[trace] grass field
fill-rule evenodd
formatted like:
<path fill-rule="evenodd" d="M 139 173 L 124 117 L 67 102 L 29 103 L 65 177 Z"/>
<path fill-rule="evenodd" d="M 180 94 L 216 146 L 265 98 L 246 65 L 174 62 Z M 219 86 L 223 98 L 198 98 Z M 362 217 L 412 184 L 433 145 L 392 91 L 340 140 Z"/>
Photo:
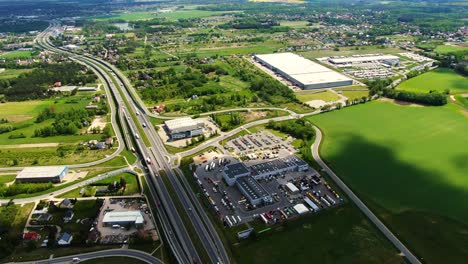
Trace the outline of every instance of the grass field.
<path fill-rule="evenodd" d="M 463 51 L 468 53 L 468 47 L 464 47 L 452 45 L 440 45 L 436 47 L 435 52 L 443 54 L 452 53 L 456 52 L 455 53 Z"/>
<path fill-rule="evenodd" d="M 419 92 L 428 92 L 432 90 L 435 90 L 439 92 L 444 92 L 445 89 L 450 89 L 450 93 L 464 93 L 468 92 L 468 78 L 462 76 L 454 72 L 453 70 L 445 68 L 440 68 L 433 71 L 428 72 L 418 76 L 405 81 L 398 85 L 397 89 Z"/>
<path fill-rule="evenodd" d="M 24 73 L 32 71 L 32 69 L 5 69 L 5 70 L 0 72 L 0 80 L 5 79 L 10 79 L 18 77 L 21 73 Z"/>
<path fill-rule="evenodd" d="M 364 96 L 367 97 L 369 96 L 369 92 L 367 91 L 342 91 L 342 95 L 348 98 L 348 100 L 352 101 L 354 99 L 360 99 Z"/>
<path fill-rule="evenodd" d="M 0 185 L 3 184 L 11 182 L 15 180 L 16 176 L 16 174 L 12 175 L 0 175 Z"/>
<path fill-rule="evenodd" d="M 314 100 L 322 100 L 326 102 L 330 102 L 335 101 L 340 99 L 340 98 L 337 94 L 327 90 L 326 90 L 322 92 L 312 91 L 304 91 L 296 92 L 296 97 L 302 102 L 306 102 Z"/>
<path fill-rule="evenodd" d="M 323 157 L 346 183 L 377 212 L 404 241 L 410 241 L 410 247 L 427 261 L 433 263 L 439 263 L 445 261 L 452 263 L 461 263 L 468 258 L 468 238 L 467 234 L 468 213 L 466 209 L 468 193 L 468 178 L 466 177 L 468 153 L 468 140 L 464 131 L 468 131 L 468 122 L 467 117 L 458 106 L 451 104 L 441 107 L 419 107 L 401 106 L 388 102 L 373 102 L 307 118 L 323 130 L 325 137 L 321 150 Z"/>
<path fill-rule="evenodd" d="M 227 12 L 219 11 L 215 11 L 195 10 L 181 10 L 179 11 L 178 11 L 163 13 L 158 14 L 158 17 L 164 17 L 172 20 L 185 19 L 201 18 L 206 17 L 218 15 L 226 13 L 232 13 L 232 11 L 225 11 Z"/>
<path fill-rule="evenodd" d="M 2 54 L 0 54 L 0 59 L 28 59 L 33 57 L 32 51 L 13 51 Z"/>

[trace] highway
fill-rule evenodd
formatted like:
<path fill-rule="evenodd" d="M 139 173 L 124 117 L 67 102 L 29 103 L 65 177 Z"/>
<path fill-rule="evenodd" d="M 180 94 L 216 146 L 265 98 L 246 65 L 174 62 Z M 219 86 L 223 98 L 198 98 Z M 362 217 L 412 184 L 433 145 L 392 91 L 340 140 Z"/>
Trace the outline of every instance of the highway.
<path fill-rule="evenodd" d="M 197 210 L 191 210 L 195 207 L 172 170 L 165 155 L 166 151 L 159 137 L 156 136 L 156 132 L 151 125 L 142 127 L 152 146 L 146 148 L 137 135 L 139 126 L 144 123 L 151 124 L 147 116 L 147 110 L 139 104 L 137 96 L 131 96 L 128 91 L 132 88 L 126 88 L 129 84 L 128 80 L 116 69 L 104 62 L 90 56 L 73 54 L 68 51 L 56 48 L 47 42 L 47 33 L 41 37 L 43 47 L 53 51 L 68 54 L 72 59 L 80 61 L 93 68 L 106 80 L 117 102 L 118 106 L 126 117 L 126 121 L 135 139 L 137 147 L 147 163 L 148 169 L 148 182 L 153 190 L 155 199 L 157 204 L 161 204 L 166 214 L 161 214 L 161 219 L 163 223 L 163 230 L 170 239 L 170 244 L 176 256 L 181 263 L 199 262 L 200 258 L 192 242 L 172 200 L 161 178 L 157 175 L 159 170 L 164 170 L 177 193 L 186 213 L 189 217 L 212 263 L 229 263 L 229 259 L 222 243 L 213 227 L 211 223 L 206 223 L 204 219 L 209 219 L 206 217 L 200 217 L 200 214 L 205 214 L 202 207 Z M 137 122 L 127 114 L 133 111 L 137 118 Z M 125 104 L 123 98 L 126 98 L 128 104 Z M 126 109 L 125 105 L 130 107 L 132 109 Z M 51 27 L 48 32 L 52 31 L 54 27 Z M 172 225 L 173 229 L 168 228 Z"/>
<path fill-rule="evenodd" d="M 415 264 L 419 264 L 421 263 L 417 257 L 389 230 L 385 225 L 354 193 L 335 173 L 331 170 L 321 158 L 319 154 L 319 150 L 320 144 L 322 140 L 322 132 L 318 128 L 314 126 L 314 129 L 316 133 L 316 139 L 312 145 L 312 154 L 314 159 L 319 165 L 335 182 L 346 194 L 369 219 L 385 236 L 407 259 L 410 263 Z"/>
<path fill-rule="evenodd" d="M 164 264 L 161 260 L 145 252 L 136 250 L 126 249 L 111 249 L 109 250 L 105 250 L 93 252 L 74 255 L 43 260 L 31 262 L 20 262 L 26 264 L 51 264 L 68 263 L 72 263 L 74 258 L 78 258 L 82 261 L 107 257 L 127 257 L 137 259 L 147 263 L 154 264 Z"/>

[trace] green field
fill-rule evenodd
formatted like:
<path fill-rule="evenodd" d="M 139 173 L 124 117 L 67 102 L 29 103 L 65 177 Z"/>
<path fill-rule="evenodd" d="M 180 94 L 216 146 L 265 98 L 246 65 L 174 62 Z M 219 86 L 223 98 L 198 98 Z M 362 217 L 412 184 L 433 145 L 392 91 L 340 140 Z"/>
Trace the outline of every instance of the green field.
<path fill-rule="evenodd" d="M 13 51 L 2 54 L 0 54 L 0 59 L 28 59 L 33 57 L 32 51 Z"/>
<path fill-rule="evenodd" d="M 206 17 L 217 15 L 220 15 L 226 13 L 232 13 L 232 11 L 225 11 L 227 12 L 219 11 L 214 11 L 194 10 L 180 10 L 182 11 L 177 11 L 165 13 L 160 13 L 159 12 L 158 17 L 164 17 L 172 20 L 185 19 L 201 18 Z"/>
<path fill-rule="evenodd" d="M 308 118 L 312 122 L 322 129 L 325 139 L 321 148 L 322 156 L 341 178 L 368 204 L 377 212 L 404 241 L 409 241 L 409 245 L 419 255 L 429 262 L 438 263 L 445 261 L 452 263 L 461 263 L 468 258 L 468 225 L 467 199 L 468 195 L 467 160 L 468 139 L 464 132 L 468 131 L 468 119 L 460 107 L 452 104 L 441 107 L 421 107 L 401 106 L 388 102 L 372 102 Z"/>
<path fill-rule="evenodd" d="M 445 68 L 440 68 L 420 75 L 405 81 L 396 87 L 398 89 L 417 92 L 428 92 L 432 90 L 435 90 L 439 92 L 443 92 L 447 89 L 449 89 L 451 93 L 464 93 L 468 92 L 468 78 L 458 74 L 453 71 L 453 70 Z"/>
<path fill-rule="evenodd" d="M 347 97 L 349 101 L 350 100 L 351 101 L 355 99 L 361 99 L 363 97 L 367 97 L 369 96 L 369 92 L 367 90 L 365 91 L 341 91 L 343 96 Z"/>
<path fill-rule="evenodd" d="M 339 100 L 341 98 L 336 93 L 326 90 L 321 92 L 313 91 L 301 91 L 296 93 L 296 97 L 302 102 L 306 102 L 314 100 L 322 100 L 326 102 L 330 102 Z"/>
<path fill-rule="evenodd" d="M 468 53 L 468 47 L 464 47 L 452 45 L 440 45 L 436 47 L 435 52 L 443 54 L 453 53 L 457 53 L 463 51 Z"/>
<path fill-rule="evenodd" d="M 258 241 L 252 240 L 243 241 L 237 245 L 233 245 L 233 251 L 238 263 L 341 263 L 405 263 L 393 248 L 389 242 L 385 240 L 370 222 L 361 214 L 357 208 L 350 204 L 346 204 L 334 209 L 322 211 L 320 213 L 290 221 L 283 225 L 274 226 L 271 230 L 258 235 Z"/>
<path fill-rule="evenodd" d="M 32 71 L 32 69 L 5 69 L 4 71 L 0 71 L 0 80 L 5 79 L 10 79 L 18 77 L 21 73 L 24 73 Z"/>

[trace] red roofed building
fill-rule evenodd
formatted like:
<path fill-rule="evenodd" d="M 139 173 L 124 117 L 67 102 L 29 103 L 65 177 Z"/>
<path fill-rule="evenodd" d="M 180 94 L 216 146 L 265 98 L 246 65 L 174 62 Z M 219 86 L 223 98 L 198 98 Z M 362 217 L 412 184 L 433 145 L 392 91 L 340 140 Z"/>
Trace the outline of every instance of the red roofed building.
<path fill-rule="evenodd" d="M 36 240 L 36 242 L 39 238 L 39 234 L 36 232 L 28 232 L 23 234 L 23 239 L 28 240 Z"/>
<path fill-rule="evenodd" d="M 58 81 L 54 83 L 54 87 L 58 87 L 62 86 L 62 83 Z"/>

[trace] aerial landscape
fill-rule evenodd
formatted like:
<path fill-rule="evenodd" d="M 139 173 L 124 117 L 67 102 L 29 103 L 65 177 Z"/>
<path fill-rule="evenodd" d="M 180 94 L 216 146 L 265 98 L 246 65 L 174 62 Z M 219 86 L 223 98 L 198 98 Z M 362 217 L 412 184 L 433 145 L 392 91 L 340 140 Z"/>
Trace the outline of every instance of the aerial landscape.
<path fill-rule="evenodd" d="M 468 2 L 457 0 L 141 0 L 0 0 L 0 263 L 240 263 L 437 263 L 468 264 Z"/>

